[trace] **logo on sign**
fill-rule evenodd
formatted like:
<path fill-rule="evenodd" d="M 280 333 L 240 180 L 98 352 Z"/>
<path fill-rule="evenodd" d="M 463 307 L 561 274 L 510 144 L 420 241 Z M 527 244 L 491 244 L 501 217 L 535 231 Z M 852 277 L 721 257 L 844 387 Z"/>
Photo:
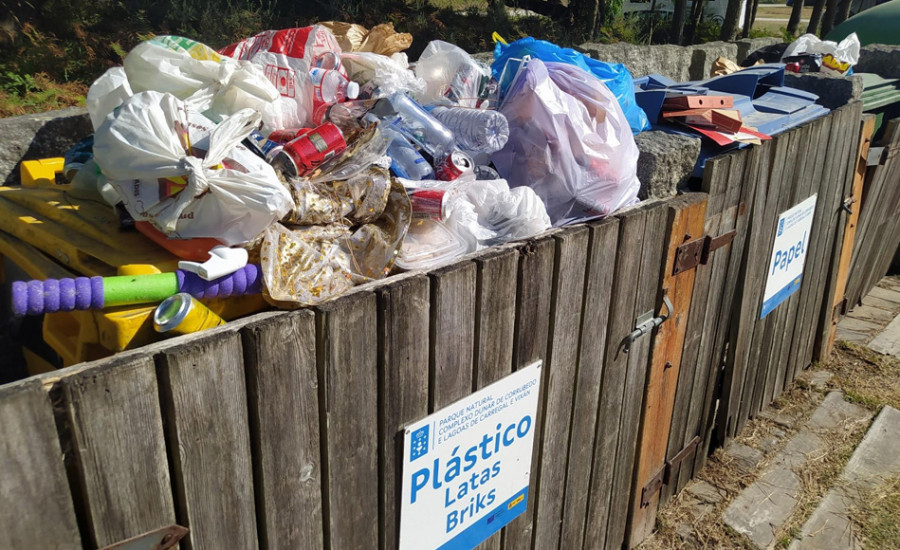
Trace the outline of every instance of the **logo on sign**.
<path fill-rule="evenodd" d="M 411 437 L 410 454 L 410 462 L 411 462 L 427 454 L 429 442 L 429 430 L 430 426 L 426 425 L 413 432 Z"/>

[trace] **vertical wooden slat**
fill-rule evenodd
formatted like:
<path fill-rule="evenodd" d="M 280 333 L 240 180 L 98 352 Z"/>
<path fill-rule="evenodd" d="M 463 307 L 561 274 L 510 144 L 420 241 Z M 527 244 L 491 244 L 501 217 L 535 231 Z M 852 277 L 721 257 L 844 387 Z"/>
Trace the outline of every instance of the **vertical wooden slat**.
<path fill-rule="evenodd" d="M 171 474 L 176 483 L 176 507 L 179 523 L 191 529 L 186 547 L 196 549 L 233 547 L 258 548 L 245 384 L 240 338 L 237 333 L 217 332 L 203 338 L 166 349 L 159 358 L 159 377 L 162 390 L 165 423 L 169 431 L 168 451 L 173 467 Z"/>
<path fill-rule="evenodd" d="M 550 346 L 547 359 L 543 367 L 544 375 L 542 393 L 545 397 L 544 419 L 539 446 L 541 459 L 537 486 L 534 537 L 534 548 L 555 548 L 559 544 L 567 462 L 565 452 L 568 446 L 581 319 L 589 230 L 584 226 L 568 229 L 554 236 L 557 242 L 557 253 L 551 311 Z"/>
<path fill-rule="evenodd" d="M 500 251 L 491 251 L 474 259 L 477 266 L 477 280 L 474 359 L 475 363 L 474 375 L 475 391 L 499 380 L 512 372 L 513 343 L 515 324 L 518 263 L 519 254 L 517 250 L 507 249 Z M 502 533 L 497 532 L 476 548 L 480 550 L 500 550 Z"/>
<path fill-rule="evenodd" d="M 167 460 L 155 366 L 151 355 L 132 359 L 116 360 L 77 372 L 61 381 L 73 439 L 73 453 L 89 522 L 92 544 L 104 547 L 175 522 L 175 512 Z"/>
<path fill-rule="evenodd" d="M 628 547 L 633 548 L 647 537 L 654 530 L 659 500 L 659 491 L 651 493 L 646 506 L 642 503 L 642 487 L 664 467 L 677 386 L 696 273 L 699 266 L 674 274 L 677 248 L 687 242 L 703 238 L 707 203 L 705 194 L 687 194 L 668 203 L 668 233 L 664 246 L 665 255 L 659 281 L 659 294 L 669 298 L 675 310 L 668 312 L 666 322 L 659 326 L 653 339 L 637 447 L 634 481 L 632 488 L 630 527 L 627 534 Z"/>
<path fill-rule="evenodd" d="M 402 463 L 402 438 L 399 434 L 405 425 L 422 418 L 428 414 L 430 289 L 428 276 L 421 275 L 394 282 L 379 290 L 379 385 L 379 403 L 380 425 L 379 449 L 381 478 L 381 549 L 392 550 L 398 546 Z"/>
<path fill-rule="evenodd" d="M 721 291 L 728 255 L 734 246 L 734 241 L 712 253 L 707 264 L 698 266 L 694 281 L 694 287 L 686 329 L 671 425 L 665 460 L 670 460 L 684 448 L 700 431 L 700 422 L 706 377 L 717 372 L 721 357 L 721 351 L 712 349 L 715 341 Z M 712 237 L 721 235 L 733 229 L 734 220 L 738 217 L 741 180 L 733 183 L 728 176 L 734 157 L 745 154 L 741 151 L 708 160 L 704 170 L 703 189 L 708 192 L 707 211 L 703 232 Z M 660 494 L 660 505 L 664 504 L 670 497 L 678 492 L 690 478 L 692 471 L 689 460 L 684 460 L 675 471 L 675 476 L 670 483 L 664 486 Z M 700 364 L 706 356 L 716 359 Z"/>
<path fill-rule="evenodd" d="M 431 274 L 431 331 L 432 411 L 442 408 L 468 395 L 472 388 L 475 318 L 475 297 L 477 266 L 470 261 L 443 268 Z"/>
<path fill-rule="evenodd" d="M 319 547 L 323 546 L 322 477 L 319 423 L 318 383 L 316 365 L 315 316 L 311 311 L 299 311 L 293 313 L 270 317 L 246 327 L 241 331 L 246 369 L 248 401 L 250 416 L 255 488 L 261 547 L 272 549 L 282 548 Z"/>
<path fill-rule="evenodd" d="M 831 350 L 828 344 L 828 334 L 833 315 L 832 300 L 827 298 L 833 296 L 838 285 L 841 257 L 841 249 L 847 229 L 847 222 L 850 217 L 842 208 L 845 197 L 852 196 L 854 185 L 854 179 L 861 141 L 861 134 L 858 130 L 862 115 L 863 106 L 859 101 L 845 107 L 849 112 L 845 124 L 846 140 L 841 169 L 842 179 L 838 181 L 833 204 L 835 208 L 832 218 L 831 227 L 836 228 L 828 241 L 826 269 L 823 269 L 823 292 L 821 298 L 817 297 L 817 314 L 812 320 L 807 348 L 811 355 L 811 360 L 823 361 Z"/>
<path fill-rule="evenodd" d="M 648 208 L 642 207 L 616 216 L 620 221 L 608 326 L 595 438 L 584 540 L 584 549 L 600 549 L 606 547 L 607 528 L 611 511 L 611 497 L 625 387 L 629 355 L 624 353 L 622 345 L 625 339 L 634 329 L 636 296 L 639 290 L 643 237 L 647 226 Z"/>
<path fill-rule="evenodd" d="M 537 360 L 544 360 L 547 356 L 552 288 L 555 257 L 555 242 L 552 237 L 548 236 L 527 243 L 520 248 L 513 361 L 516 368 L 522 368 Z M 503 535 L 503 546 L 505 550 L 527 550 L 532 548 L 535 500 L 536 502 L 537 472 L 540 461 L 540 453 L 536 451 L 532 457 L 528 504 L 526 511 L 506 526 Z M 542 433 L 544 404 L 539 400 L 534 433 Z"/>
<path fill-rule="evenodd" d="M 82 549 L 82 543 L 77 524 L 50 400 L 38 381 L 27 380 L 0 388 L 0 462 L 4 470 L 0 478 L 0 496 L 5 508 L 0 515 L 0 528 L 4 547 L 28 549 L 48 548 L 61 549 Z"/>
<path fill-rule="evenodd" d="M 852 213 L 847 217 L 844 235 L 840 248 L 840 256 L 838 262 L 838 272 L 833 297 L 830 304 L 832 315 L 827 326 L 822 352 L 827 355 L 833 348 L 837 325 L 841 314 L 833 314 L 841 305 L 845 298 L 850 272 L 850 263 L 854 249 L 854 241 L 861 211 L 861 201 L 867 166 L 867 158 L 873 136 L 875 123 L 875 116 L 870 114 L 865 116 L 861 124 L 860 138 L 850 198 L 850 206 Z"/>
<path fill-rule="evenodd" d="M 653 336 L 638 339 L 632 345 L 628 357 L 621 418 L 612 489 L 608 530 L 606 540 L 606 548 L 610 550 L 621 548 L 625 540 L 626 527 L 635 463 L 635 454 L 651 346 Z M 658 294 L 660 267 L 663 263 L 665 235 L 667 231 L 667 209 L 664 204 L 657 204 L 648 211 L 641 256 L 641 268 L 633 317 L 652 310 L 658 313 L 661 308 L 661 299 Z"/>
<path fill-rule="evenodd" d="M 331 301 L 317 308 L 317 359 L 319 383 L 320 406 L 324 406 L 324 421 L 320 426 L 324 448 L 322 454 L 324 484 L 323 491 L 327 496 L 326 547 L 335 550 L 372 547 L 378 544 L 378 477 L 377 340 L 377 306 L 375 294 L 361 292 Z"/>
<path fill-rule="evenodd" d="M 603 358 L 606 348 L 606 337 L 613 280 L 619 221 L 615 218 L 608 218 L 600 222 L 590 225 L 590 239 L 584 298 L 577 377 L 575 382 L 571 433 L 569 439 L 568 464 L 561 530 L 560 548 L 582 548 L 590 485 L 591 466 L 603 369 Z"/>

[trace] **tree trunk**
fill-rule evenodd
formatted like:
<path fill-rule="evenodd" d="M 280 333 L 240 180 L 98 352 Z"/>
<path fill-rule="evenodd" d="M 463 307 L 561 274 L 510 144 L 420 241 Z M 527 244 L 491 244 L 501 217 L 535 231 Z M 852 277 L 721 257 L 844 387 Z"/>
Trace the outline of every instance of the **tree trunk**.
<path fill-rule="evenodd" d="M 586 41 L 590 41 L 594 39 L 594 31 L 597 21 L 599 10 L 599 0 L 570 0 L 569 5 L 569 9 L 572 14 L 575 32 L 580 42 Z"/>
<path fill-rule="evenodd" d="M 686 44 L 692 44 L 694 41 L 696 30 L 702 20 L 704 4 L 706 0 L 693 0 L 691 15 L 691 23 L 686 40 Z"/>
<path fill-rule="evenodd" d="M 827 0 L 826 7 L 822 22 L 821 37 L 823 38 L 833 29 L 835 18 L 835 14 L 837 10 L 837 0 Z"/>
<path fill-rule="evenodd" d="M 803 4 L 803 0 L 794 0 L 787 28 L 788 33 L 792 36 L 796 35 L 796 32 L 799 25 L 802 14 Z"/>
<path fill-rule="evenodd" d="M 840 25 L 844 21 L 849 17 L 849 15 L 852 3 L 852 0 L 841 0 L 838 6 L 838 9 L 835 15 L 834 26 Z"/>
<path fill-rule="evenodd" d="M 818 29 L 822 18 L 822 14 L 825 4 L 825 0 L 816 0 L 811 14 L 809 23 L 806 32 L 812 34 L 817 34 Z M 799 0 L 801 4 L 803 3 L 803 0 Z"/>
<path fill-rule="evenodd" d="M 687 0 L 675 0 L 672 22 L 670 42 L 679 46 L 682 42 L 684 28 L 687 12 Z"/>
<path fill-rule="evenodd" d="M 743 0 L 729 0 L 728 3 L 725 16 L 720 35 L 720 39 L 724 41 L 730 41 L 734 39 L 737 33 L 739 27 L 740 11 L 741 5 Z"/>
<path fill-rule="evenodd" d="M 747 6 L 745 10 L 744 25 L 742 35 L 743 38 L 748 38 L 755 22 L 755 19 L 759 4 L 759 0 L 748 0 Z"/>

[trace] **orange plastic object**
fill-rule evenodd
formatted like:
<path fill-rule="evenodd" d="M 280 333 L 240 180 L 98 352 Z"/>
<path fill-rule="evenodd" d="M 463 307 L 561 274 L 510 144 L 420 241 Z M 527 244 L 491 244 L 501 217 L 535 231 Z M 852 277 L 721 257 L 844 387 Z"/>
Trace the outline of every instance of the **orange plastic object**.
<path fill-rule="evenodd" d="M 156 243 L 180 258 L 186 260 L 198 262 L 204 262 L 210 258 L 209 250 L 223 243 L 213 238 L 175 239 L 170 239 L 165 235 L 154 227 L 148 222 L 136 222 L 135 225 L 140 232 L 152 240 Z"/>

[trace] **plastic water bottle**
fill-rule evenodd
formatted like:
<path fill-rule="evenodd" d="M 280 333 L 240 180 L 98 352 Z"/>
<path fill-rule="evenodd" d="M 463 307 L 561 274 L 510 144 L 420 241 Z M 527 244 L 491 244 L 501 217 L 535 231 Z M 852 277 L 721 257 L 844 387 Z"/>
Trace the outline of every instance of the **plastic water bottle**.
<path fill-rule="evenodd" d="M 437 106 L 431 110 L 431 114 L 454 133 L 457 145 L 463 150 L 472 153 L 493 153 L 502 149 L 507 143 L 509 136 L 509 126 L 506 117 L 498 111 L 473 109 L 469 108 Z"/>
<path fill-rule="evenodd" d="M 398 131 L 415 143 L 437 161 L 446 157 L 454 149 L 454 137 L 452 132 L 443 125 L 418 104 L 402 92 L 397 92 L 386 98 L 395 114 L 388 116 L 385 120 L 386 125 Z"/>
<path fill-rule="evenodd" d="M 391 169 L 398 177 L 419 181 L 425 179 L 432 179 L 434 174 L 431 165 L 417 152 L 415 148 L 407 139 L 397 132 L 386 127 L 383 132 L 391 141 L 386 153 L 392 158 Z"/>
<path fill-rule="evenodd" d="M 319 68 L 314 68 L 309 71 L 309 77 L 313 87 L 313 116 L 316 123 L 320 124 L 326 120 L 328 107 L 348 99 L 355 99 L 359 93 L 359 85 L 355 82 L 351 81 L 339 71 Z"/>

